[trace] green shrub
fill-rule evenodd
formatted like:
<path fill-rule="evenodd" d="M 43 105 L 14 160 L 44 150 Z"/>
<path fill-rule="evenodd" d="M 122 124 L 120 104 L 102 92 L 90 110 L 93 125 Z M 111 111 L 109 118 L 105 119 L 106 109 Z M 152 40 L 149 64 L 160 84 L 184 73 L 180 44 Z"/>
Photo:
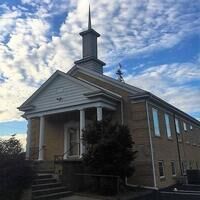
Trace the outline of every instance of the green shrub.
<path fill-rule="evenodd" d="M 31 183 L 32 179 L 34 175 L 34 172 L 32 171 L 31 162 L 25 160 L 25 154 L 22 150 L 21 145 L 19 141 L 13 137 L 8 140 L 0 140 L 0 161 L 1 159 L 0 166 L 0 199 L 3 200 L 16 200 L 20 198 L 20 195 L 23 189 L 29 187 Z"/>
<path fill-rule="evenodd" d="M 119 176 L 123 181 L 127 177 L 131 176 L 134 172 L 134 167 L 133 162 L 137 151 L 133 151 L 133 145 L 134 143 L 130 134 L 130 132 L 127 126 L 116 124 L 112 124 L 108 121 L 103 121 L 101 122 L 97 122 L 92 125 L 87 127 L 84 131 L 83 136 L 83 140 L 86 146 L 86 152 L 83 157 L 84 164 L 88 167 L 90 172 L 97 174 L 112 175 Z"/>

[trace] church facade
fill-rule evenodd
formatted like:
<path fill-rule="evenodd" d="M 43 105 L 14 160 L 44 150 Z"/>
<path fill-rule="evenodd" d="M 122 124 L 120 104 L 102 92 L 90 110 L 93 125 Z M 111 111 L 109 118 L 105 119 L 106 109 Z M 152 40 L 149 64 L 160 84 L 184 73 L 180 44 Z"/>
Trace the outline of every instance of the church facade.
<path fill-rule="evenodd" d="M 179 178 L 185 174 L 187 169 L 200 169 L 200 122 L 177 108 L 169 104 L 151 93 L 119 81 L 107 76 L 103 74 L 103 67 L 105 63 L 98 59 L 97 44 L 97 38 L 101 35 L 92 28 L 90 15 L 89 13 L 88 30 L 79 33 L 83 39 L 83 58 L 75 62 L 75 65 L 67 72 L 56 71 L 39 89 L 18 108 L 24 115 L 28 122 L 27 141 L 26 158 L 31 160 L 48 161 L 53 161 L 56 156 L 60 156 L 65 160 L 80 160 L 85 150 L 82 141 L 82 132 L 86 126 L 96 120 L 100 121 L 107 117 L 111 118 L 113 122 L 117 122 L 128 126 L 134 142 L 135 142 L 134 149 L 138 151 L 137 157 L 134 161 L 136 170 L 134 175 L 127 179 L 127 184 L 144 186 L 154 188 L 163 188 L 175 184 Z"/>

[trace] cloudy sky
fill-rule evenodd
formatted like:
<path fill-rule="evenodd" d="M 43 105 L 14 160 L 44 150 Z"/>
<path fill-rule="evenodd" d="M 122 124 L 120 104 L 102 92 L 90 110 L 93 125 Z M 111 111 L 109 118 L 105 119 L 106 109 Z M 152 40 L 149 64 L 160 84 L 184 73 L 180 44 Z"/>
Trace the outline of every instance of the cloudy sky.
<path fill-rule="evenodd" d="M 200 10 L 200 0 L 108 0 L 90 0 L 92 14 L 92 20 L 93 28 L 102 35 L 99 41 L 99 58 L 107 64 L 104 69 L 105 73 L 110 76 L 115 77 L 115 72 L 119 62 L 123 65 L 124 77 L 126 82 L 151 92 L 174 105 L 198 119 L 200 119 Z M 21 113 L 16 108 L 21 105 L 56 69 L 66 72 L 73 66 L 73 62 L 81 58 L 81 38 L 78 33 L 87 29 L 88 7 L 88 0 L 0 0 L 0 137 L 7 137 L 13 133 L 17 133 L 18 137 L 21 138 L 25 135 L 26 129 L 26 123 L 21 117 Z"/>

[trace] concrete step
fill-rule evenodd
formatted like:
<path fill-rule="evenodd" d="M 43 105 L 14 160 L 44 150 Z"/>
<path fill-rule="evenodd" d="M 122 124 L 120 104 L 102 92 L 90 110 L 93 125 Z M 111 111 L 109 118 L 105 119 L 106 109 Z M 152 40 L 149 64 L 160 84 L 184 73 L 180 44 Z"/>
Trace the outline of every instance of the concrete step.
<path fill-rule="evenodd" d="M 58 186 L 60 187 L 55 187 L 44 189 L 34 190 L 32 193 L 33 196 L 39 196 L 45 194 L 45 195 L 48 194 L 56 193 L 63 192 L 67 191 L 67 188 L 62 186 Z"/>
<path fill-rule="evenodd" d="M 36 177 L 36 179 L 44 179 L 53 178 L 53 174 L 44 174 L 38 173 Z"/>
<path fill-rule="evenodd" d="M 72 195 L 72 192 L 70 191 L 64 191 L 66 192 L 61 192 L 57 193 L 47 194 L 34 197 L 33 196 L 33 200 L 50 200 L 59 198 L 64 197 L 66 197 Z"/>
<path fill-rule="evenodd" d="M 54 169 L 49 169 L 47 170 L 37 170 L 36 173 L 39 174 L 53 174 L 54 173 Z"/>
<path fill-rule="evenodd" d="M 44 178 L 40 179 L 36 178 L 33 182 L 33 184 L 41 184 L 50 183 L 54 183 L 58 181 L 54 178 Z"/>
<path fill-rule="evenodd" d="M 61 183 L 57 182 L 55 183 L 50 183 L 42 184 L 38 184 L 32 185 L 32 191 L 43 189 L 45 189 L 57 187 L 61 187 Z"/>

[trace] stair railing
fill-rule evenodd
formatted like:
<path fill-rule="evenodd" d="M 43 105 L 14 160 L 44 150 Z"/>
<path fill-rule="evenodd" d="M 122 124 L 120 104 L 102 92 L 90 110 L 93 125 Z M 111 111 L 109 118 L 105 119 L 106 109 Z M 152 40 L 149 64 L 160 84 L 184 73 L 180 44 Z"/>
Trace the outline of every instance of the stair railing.
<path fill-rule="evenodd" d="M 64 160 L 64 156 L 69 154 L 69 152 L 73 149 L 71 148 L 76 147 L 74 146 L 78 144 L 79 146 L 79 142 L 77 142 L 71 145 L 70 146 L 67 150 L 68 151 L 66 151 L 62 154 L 58 155 L 54 155 L 54 161 L 63 161 Z"/>

